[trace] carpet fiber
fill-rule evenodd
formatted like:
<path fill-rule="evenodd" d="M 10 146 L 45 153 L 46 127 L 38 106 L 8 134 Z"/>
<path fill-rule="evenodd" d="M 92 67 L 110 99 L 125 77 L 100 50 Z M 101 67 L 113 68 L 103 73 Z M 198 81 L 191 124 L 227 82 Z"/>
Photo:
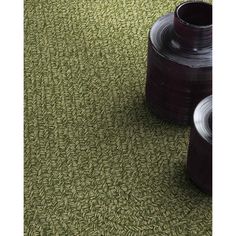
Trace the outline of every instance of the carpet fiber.
<path fill-rule="evenodd" d="M 179 1 L 163 0 L 52 0 L 25 0 L 25 153 L 25 235 L 41 236 L 56 235 L 64 236 L 83 235 L 155 235 L 159 236 L 192 235 L 202 236 L 211 235 L 211 198 L 198 190 L 186 177 L 185 170 L 189 132 L 189 128 L 172 125 L 160 120 L 151 114 L 145 104 L 144 93 L 146 70 L 147 44 L 147 35 L 148 31 L 157 18 L 173 10 Z"/>

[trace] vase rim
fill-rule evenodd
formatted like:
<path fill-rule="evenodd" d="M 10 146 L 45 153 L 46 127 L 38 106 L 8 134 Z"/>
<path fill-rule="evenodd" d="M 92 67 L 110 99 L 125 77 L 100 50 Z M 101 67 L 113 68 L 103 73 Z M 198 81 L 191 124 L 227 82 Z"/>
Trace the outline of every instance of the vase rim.
<path fill-rule="evenodd" d="M 208 29 L 212 28 L 212 20 L 210 21 L 211 23 L 209 24 L 195 24 L 188 21 L 184 19 L 183 20 L 183 16 L 181 17 L 180 13 L 180 9 L 187 6 L 188 5 L 192 5 L 201 6 L 203 7 L 204 5 L 206 9 L 204 10 L 212 11 L 212 4 L 206 2 L 200 1 L 187 1 L 182 3 L 177 6 L 174 13 L 175 17 L 176 18 L 183 24 L 189 27 L 197 29 Z M 211 17 L 209 18 L 213 18 L 212 17 L 212 14 Z"/>
<path fill-rule="evenodd" d="M 193 117 L 194 125 L 199 135 L 206 141 L 210 144 L 212 144 L 212 95 L 209 95 L 209 96 L 203 99 L 197 106 L 194 111 Z"/>

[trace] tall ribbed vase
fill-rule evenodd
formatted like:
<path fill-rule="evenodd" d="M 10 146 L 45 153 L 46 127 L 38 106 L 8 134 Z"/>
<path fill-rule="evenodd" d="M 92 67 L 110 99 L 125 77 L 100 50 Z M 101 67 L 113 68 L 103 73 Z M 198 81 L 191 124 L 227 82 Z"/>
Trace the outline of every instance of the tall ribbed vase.
<path fill-rule="evenodd" d="M 191 124 L 194 109 L 201 100 L 212 93 L 212 5 L 202 2 L 185 2 L 177 6 L 174 13 L 170 13 L 162 17 L 154 24 L 149 33 L 148 50 L 148 63 L 146 87 L 146 101 L 151 110 L 160 118 L 179 124 Z"/>
<path fill-rule="evenodd" d="M 190 178 L 201 190 L 207 193 L 212 194 L 212 96 L 208 96 L 199 103 L 196 108 L 194 112 L 193 119 L 193 123 L 191 128 L 189 144 L 188 152 L 187 165 L 187 171 Z"/>

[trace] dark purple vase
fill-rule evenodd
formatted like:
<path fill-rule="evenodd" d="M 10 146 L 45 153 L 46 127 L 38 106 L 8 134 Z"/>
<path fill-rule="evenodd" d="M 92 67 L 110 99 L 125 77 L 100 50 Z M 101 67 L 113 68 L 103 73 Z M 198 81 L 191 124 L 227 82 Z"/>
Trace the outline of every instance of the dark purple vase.
<path fill-rule="evenodd" d="M 176 7 L 175 13 L 170 13 L 162 17 L 154 24 L 149 33 L 148 50 L 148 63 L 146 87 L 146 101 L 151 110 L 160 118 L 174 122 L 178 124 L 191 124 L 194 109 L 200 100 L 212 93 L 212 5 L 202 2 L 186 2 Z"/>
<path fill-rule="evenodd" d="M 204 99 L 199 103 L 194 112 L 193 119 L 193 124 L 191 128 L 189 145 L 187 163 L 187 171 L 189 176 L 194 183 L 205 192 L 212 194 L 212 96 L 208 96 L 208 97 Z"/>

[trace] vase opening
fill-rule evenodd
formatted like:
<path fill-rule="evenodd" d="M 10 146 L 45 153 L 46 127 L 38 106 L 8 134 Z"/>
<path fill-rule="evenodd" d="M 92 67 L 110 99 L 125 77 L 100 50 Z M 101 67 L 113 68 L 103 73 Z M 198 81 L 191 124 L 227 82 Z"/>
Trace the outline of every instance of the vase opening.
<path fill-rule="evenodd" d="M 212 5 L 209 4 L 204 2 L 188 2 L 181 4 L 178 8 L 177 6 L 176 13 L 177 17 L 184 23 L 188 24 L 189 25 L 200 27 L 204 27 L 211 26 L 212 24 Z"/>

